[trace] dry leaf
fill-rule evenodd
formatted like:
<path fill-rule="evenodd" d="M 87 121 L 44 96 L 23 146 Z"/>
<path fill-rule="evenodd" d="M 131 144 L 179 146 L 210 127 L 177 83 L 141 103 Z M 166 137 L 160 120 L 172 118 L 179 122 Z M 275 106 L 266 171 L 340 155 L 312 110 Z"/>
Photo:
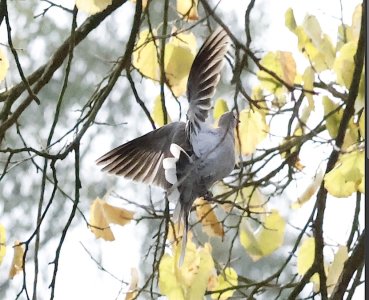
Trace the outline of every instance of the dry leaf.
<path fill-rule="evenodd" d="M 324 176 L 323 168 L 322 170 L 321 168 L 314 178 L 313 182 L 308 186 L 302 194 L 298 197 L 297 201 L 291 204 L 291 208 L 295 209 L 299 208 L 309 200 L 310 200 L 320 186 Z"/>
<path fill-rule="evenodd" d="M 136 268 L 132 268 L 131 271 L 131 281 L 129 289 L 129 291 L 126 295 L 126 296 L 125 300 L 131 300 L 135 299 L 137 295 L 138 277 L 138 272 Z"/>
<path fill-rule="evenodd" d="M 95 234 L 96 238 L 102 238 L 108 241 L 112 241 L 115 239 L 113 234 L 109 226 L 109 224 L 125 225 L 131 221 L 133 217 L 134 213 L 125 209 L 116 207 L 106 203 L 106 201 L 97 197 L 91 205 L 90 210 L 90 220 L 89 222 L 90 226 L 90 230 Z"/>
<path fill-rule="evenodd" d="M 24 250 L 23 245 L 20 245 L 20 243 L 17 239 L 14 243 L 14 254 L 11 266 L 9 273 L 9 278 L 12 279 L 13 279 L 15 275 L 22 271 L 23 267 L 23 260 Z"/>
<path fill-rule="evenodd" d="M 197 198 L 194 203 L 196 206 L 196 212 L 198 220 L 200 220 L 202 224 L 202 229 L 207 235 L 212 236 L 216 236 L 223 237 L 224 235 L 224 231 L 222 223 L 219 222 L 213 208 L 212 207 L 209 202 L 205 200 L 202 196 L 201 198 Z"/>

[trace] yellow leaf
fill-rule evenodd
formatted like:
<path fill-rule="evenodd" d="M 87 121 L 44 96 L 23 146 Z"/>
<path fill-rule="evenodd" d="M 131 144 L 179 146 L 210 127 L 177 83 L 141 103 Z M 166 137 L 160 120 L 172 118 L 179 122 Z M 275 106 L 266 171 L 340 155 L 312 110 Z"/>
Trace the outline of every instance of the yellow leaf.
<path fill-rule="evenodd" d="M 334 113 L 330 114 L 330 115 L 326 120 L 326 126 L 329 134 L 332 138 L 336 138 L 338 131 L 339 124 L 340 124 L 343 112 L 342 109 L 337 109 L 339 105 L 333 102 L 328 96 L 324 96 L 323 99 L 324 114 L 327 115 L 333 111 L 333 110 L 337 110 Z"/>
<path fill-rule="evenodd" d="M 340 148 L 344 151 L 351 151 L 354 146 L 355 148 L 355 146 L 359 140 L 359 127 L 357 123 L 355 123 L 353 118 L 351 118 L 349 122 L 347 130 L 346 130 L 343 144 Z"/>
<path fill-rule="evenodd" d="M 333 65 L 333 69 L 336 74 L 337 78 L 337 83 L 343 85 L 347 88 L 349 88 L 351 83 L 354 69 L 354 60 L 353 58 L 356 52 L 357 47 L 357 43 L 355 41 L 351 41 L 342 46 L 335 60 Z"/>
<path fill-rule="evenodd" d="M 342 24 L 338 26 L 337 39 L 336 49 L 336 53 L 340 50 L 343 45 L 347 42 L 347 36 L 349 35 L 349 31 L 352 29 L 348 26 L 343 26 Z"/>
<path fill-rule="evenodd" d="M 247 251 L 251 258 L 256 261 L 265 256 L 269 255 L 277 249 L 282 245 L 284 239 L 285 227 L 286 223 L 285 221 L 276 210 L 272 210 L 271 213 L 266 216 L 263 224 L 258 227 L 256 231 L 252 231 L 247 223 L 243 224 L 246 225 L 241 229 L 240 234 L 240 240 L 242 245 Z"/>
<path fill-rule="evenodd" d="M 304 72 L 303 77 L 303 86 L 305 90 L 309 91 L 313 91 L 314 87 L 313 85 L 314 81 L 315 73 L 312 67 L 307 67 Z M 314 110 L 315 106 L 313 96 L 313 94 L 308 92 L 305 92 L 305 95 L 308 100 L 310 110 Z"/>
<path fill-rule="evenodd" d="M 196 206 L 196 214 L 199 221 L 201 221 L 202 225 L 202 230 L 209 236 L 216 236 L 223 237 L 224 235 L 224 231 L 222 223 L 219 222 L 214 210 L 208 201 L 207 201 L 203 199 L 205 198 L 201 197 L 196 199 L 194 203 Z"/>
<path fill-rule="evenodd" d="M 192 45 L 186 45 L 184 42 L 180 44 L 177 40 L 172 40 L 166 45 L 165 52 L 165 69 L 166 77 L 174 95 L 178 97 L 182 95 L 186 92 L 187 82 L 188 77 L 195 55 L 192 50 Z"/>
<path fill-rule="evenodd" d="M 188 20 L 195 21 L 199 19 L 197 8 L 198 4 L 198 0 L 177 0 L 177 11 L 181 17 L 182 16 L 187 22 Z"/>
<path fill-rule="evenodd" d="M 223 290 L 237 286 L 238 282 L 238 276 L 236 272 L 233 268 L 229 267 L 226 267 L 223 272 L 218 276 L 217 285 L 212 288 L 213 291 L 219 290 Z M 224 300 L 228 299 L 233 296 L 235 290 L 233 289 L 221 293 L 217 293 L 211 294 L 211 298 L 214 299 Z"/>
<path fill-rule="evenodd" d="M 4 51 L 0 48 L 0 82 L 4 79 L 9 68 L 9 62 L 7 57 Z"/>
<path fill-rule="evenodd" d="M 321 40 L 322 33 L 320 25 L 315 16 L 309 15 L 305 16 L 305 17 L 302 25 L 305 31 L 308 36 L 312 41 L 314 45 L 318 44 Z"/>
<path fill-rule="evenodd" d="M 186 255 L 182 266 L 178 267 L 178 260 L 181 250 L 179 245 L 173 243 L 173 251 L 174 255 L 165 254 L 162 258 L 159 265 L 159 288 L 160 292 L 171 300 L 184 299 L 202 299 L 205 293 L 208 282 L 214 269 L 214 263 L 211 256 L 211 246 L 207 243 L 202 247 L 197 248 L 189 236 L 186 247 Z"/>
<path fill-rule="evenodd" d="M 185 300 L 184 295 L 181 286 L 180 282 L 178 282 L 175 269 L 175 262 L 172 256 L 168 254 L 164 254 L 160 261 L 159 268 L 159 289 L 162 294 L 167 296 L 169 300 L 174 299 Z"/>
<path fill-rule="evenodd" d="M 0 226 L 0 266 L 6 254 L 6 233 L 5 228 L 1 223 Z"/>
<path fill-rule="evenodd" d="M 263 257 L 263 253 L 261 249 L 260 248 L 256 235 L 247 222 L 240 231 L 240 240 L 241 244 L 247 251 L 247 252 L 254 262 L 255 261 L 256 261 Z"/>
<path fill-rule="evenodd" d="M 228 198 L 227 199 L 242 207 L 247 208 L 252 213 L 256 213 L 262 215 L 266 213 L 267 204 L 266 206 L 267 201 L 266 197 L 262 193 L 259 188 L 252 187 L 252 186 L 242 188 L 237 194 L 236 197 L 233 195 Z M 213 186 L 212 191 L 215 196 L 221 195 L 230 191 L 232 189 L 220 181 Z M 235 206 L 231 203 L 222 204 L 222 208 L 229 214 Z"/>
<path fill-rule="evenodd" d="M 203 299 L 204 295 L 206 291 L 209 279 L 213 272 L 214 268 L 214 263 L 211 254 L 212 250 L 210 244 L 206 243 L 203 248 L 198 249 L 198 254 L 200 258 L 200 262 L 199 267 L 191 285 L 188 287 L 188 291 L 186 295 L 188 299 Z"/>
<path fill-rule="evenodd" d="M 9 273 L 9 278 L 12 279 L 13 279 L 15 275 L 22 271 L 23 266 L 23 262 L 24 248 L 21 244 L 20 246 L 20 242 L 16 240 L 14 243 L 14 254 L 11 266 Z"/>
<path fill-rule="evenodd" d="M 284 219 L 280 215 L 277 210 L 272 210 L 271 213 L 266 216 L 262 228 L 259 228 L 257 235 L 259 245 L 262 251 L 264 256 L 268 255 L 277 249 L 282 245 L 284 239 L 285 227 L 286 223 Z"/>
<path fill-rule="evenodd" d="M 132 268 L 131 271 L 131 281 L 130 285 L 129 290 L 126 295 L 125 300 L 131 300 L 136 299 L 137 295 L 138 277 L 138 272 L 136 268 Z"/>
<path fill-rule="evenodd" d="M 324 174 L 322 169 L 321 168 L 314 178 L 313 182 L 307 187 L 294 203 L 291 204 L 291 208 L 295 209 L 299 208 L 309 200 L 310 200 L 312 196 L 313 196 L 320 186 L 323 179 Z"/>
<path fill-rule="evenodd" d="M 244 155 L 249 155 L 253 153 L 256 149 L 257 145 L 264 140 L 267 135 L 269 128 L 266 122 L 264 114 L 260 113 L 260 111 L 256 109 L 252 110 L 248 108 L 241 111 L 239 116 L 238 135 L 236 133 L 236 145 L 237 151 L 242 153 Z"/>
<path fill-rule="evenodd" d="M 76 5 L 78 9 L 88 14 L 90 14 L 92 15 L 102 11 L 108 6 L 112 3 L 112 0 L 76 0 Z"/>
<path fill-rule="evenodd" d="M 169 42 L 175 46 L 184 47 L 185 47 L 189 48 L 191 52 L 195 55 L 196 55 L 197 51 L 197 43 L 195 35 L 191 32 L 183 33 L 184 32 L 178 33 L 176 33 L 177 29 L 173 28 L 172 32 L 173 36 L 171 37 Z"/>
<path fill-rule="evenodd" d="M 294 32 L 297 26 L 296 23 L 294 15 L 292 8 L 288 8 L 286 12 L 285 13 L 285 25 L 290 31 Z"/>
<path fill-rule="evenodd" d="M 364 176 L 364 151 L 351 151 L 353 152 L 341 155 L 334 169 L 325 175 L 324 182 L 325 187 L 331 195 L 341 198 L 345 198 L 349 196 L 354 192 L 358 191 L 363 193 L 364 192 L 362 183 L 365 181 Z"/>
<path fill-rule="evenodd" d="M 305 240 L 304 240 L 299 249 L 297 253 L 297 271 L 299 275 L 304 275 L 307 271 L 312 265 L 314 261 L 315 253 L 315 239 L 312 237 L 310 237 Z"/>
<path fill-rule="evenodd" d="M 342 46 L 335 60 L 333 65 L 333 69 L 336 74 L 337 79 L 337 83 L 344 86 L 349 89 L 351 84 L 355 65 L 354 60 L 354 56 L 356 52 L 357 48 L 357 41 L 355 40 L 347 43 Z M 363 106 L 365 95 L 365 82 L 364 69 L 361 74 L 361 77 L 359 85 L 359 91 L 357 99 L 355 106 L 356 111 L 360 110 Z"/>
<path fill-rule="evenodd" d="M 359 38 L 360 31 L 361 27 L 362 6 L 361 4 L 358 4 L 355 8 L 354 12 L 352 16 L 351 35 L 349 38 L 349 40 L 356 40 L 356 42 Z"/>
<path fill-rule="evenodd" d="M 302 122 L 306 124 L 311 114 L 312 110 L 314 110 L 314 105 L 315 107 L 314 103 L 312 108 L 310 105 L 310 102 L 309 104 L 302 107 L 302 110 L 299 117 L 301 121 Z M 305 127 L 301 126 L 301 124 L 299 124 L 297 128 L 299 128 L 301 129 L 303 134 L 304 134 L 305 130 L 304 131 Z"/>
<path fill-rule="evenodd" d="M 331 41 L 328 35 L 322 33 L 320 25 L 315 16 L 307 15 L 305 18 L 302 26 L 309 39 L 309 42 L 317 49 L 319 53 L 322 57 L 327 68 L 331 67 L 335 57 L 335 52 Z M 311 57 L 310 57 L 313 61 L 315 60 Z"/>
<path fill-rule="evenodd" d="M 314 68 L 317 72 L 321 72 L 332 67 L 333 62 L 335 57 L 335 50 L 329 36 L 321 31 L 320 25 L 315 16 L 307 15 L 304 19 L 302 26 L 296 26 L 293 31 L 296 35 L 298 39 L 298 47 L 301 52 L 307 57 Z"/>
<path fill-rule="evenodd" d="M 160 127 L 164 125 L 164 112 L 163 114 L 164 109 L 162 105 L 161 97 L 159 94 L 155 99 L 153 108 L 152 117 L 156 125 Z M 167 112 L 167 120 L 169 124 L 171 121 L 170 117 Z"/>
<path fill-rule="evenodd" d="M 218 99 L 215 101 L 213 115 L 214 120 L 218 120 L 224 113 L 229 111 L 227 103 L 224 99 Z"/>
<path fill-rule="evenodd" d="M 303 170 L 305 166 L 301 163 L 298 153 L 301 149 L 297 146 L 293 146 L 288 149 L 281 152 L 280 153 L 282 158 L 287 160 L 288 158 L 287 163 L 295 168 L 300 171 L 302 171 Z M 294 129 L 293 136 L 296 137 L 304 135 L 304 127 L 299 124 L 300 123 L 296 124 L 296 128 Z M 302 114 L 299 119 L 303 122 L 305 123 L 307 122 L 302 119 L 307 119 L 310 113 L 310 110 L 308 106 L 305 106 L 303 109 Z M 282 145 L 289 142 L 291 138 L 292 137 L 288 137 L 284 139 L 283 140 Z"/>
<path fill-rule="evenodd" d="M 324 112 L 325 116 L 329 116 L 326 119 L 326 125 L 329 135 L 334 139 L 337 137 L 339 125 L 340 125 L 343 114 L 343 109 L 338 107 L 340 105 L 332 101 L 328 96 L 323 96 L 323 102 Z M 345 133 L 344 143 L 341 148 L 345 151 L 358 142 L 358 125 L 354 121 L 352 117 L 349 122 L 349 125 Z"/>
<path fill-rule="evenodd" d="M 346 246 L 339 246 L 339 247 L 334 257 L 334 259 L 330 267 L 329 268 L 327 278 L 327 285 L 328 291 L 327 289 L 329 296 L 333 291 L 335 286 L 344 266 L 344 264 L 348 257 L 348 251 Z"/>
<path fill-rule="evenodd" d="M 309 37 L 302 26 L 297 26 L 295 32 L 298 38 L 298 47 L 301 52 L 308 58 L 310 63 L 311 63 L 316 71 L 319 72 L 326 70 L 329 67 L 326 63 L 323 55 L 311 41 Z"/>
<path fill-rule="evenodd" d="M 238 194 L 235 203 L 240 204 L 244 207 L 248 208 L 250 212 L 255 213 L 261 213 L 261 214 L 265 213 L 265 205 L 267 201 L 265 197 L 261 192 L 259 188 L 254 188 L 256 187 L 249 186 L 249 187 L 242 188 Z"/>
<path fill-rule="evenodd" d="M 313 237 L 309 237 L 304 241 L 303 242 L 299 249 L 297 253 L 297 271 L 299 275 L 303 276 L 313 264 L 315 256 L 315 240 Z M 316 273 L 312 276 L 310 281 L 317 285 L 319 284 L 319 280 L 318 273 Z"/>
<path fill-rule="evenodd" d="M 130 211 L 110 205 L 104 200 L 102 200 L 97 197 L 91 205 L 90 210 L 90 220 L 89 222 L 90 226 L 90 230 L 95 234 L 96 238 L 102 238 L 105 240 L 112 241 L 115 239 L 113 234 L 109 226 L 109 224 L 125 225 L 131 221 L 133 217 L 134 213 Z"/>
<path fill-rule="evenodd" d="M 135 51 L 133 53 L 132 58 L 132 62 L 133 66 L 139 70 L 141 74 L 151 79 L 155 80 L 159 80 L 159 67 L 157 51 L 157 46 L 155 41 L 149 29 L 147 29 L 140 32 Z M 156 33 L 154 30 L 153 32 L 154 36 Z"/>
<path fill-rule="evenodd" d="M 293 85 L 296 74 L 296 64 L 291 52 L 279 51 L 274 52 L 270 52 L 265 55 L 260 62 L 263 66 L 277 74 L 280 78 L 290 85 Z M 264 71 L 258 71 L 257 75 L 262 87 L 273 93 L 277 88 L 282 86 L 282 84 L 272 76 Z"/>
<path fill-rule="evenodd" d="M 251 94 L 251 98 L 257 101 L 258 101 L 259 109 L 260 109 L 260 113 L 267 114 L 267 113 L 269 110 L 267 103 L 263 94 L 263 90 L 262 90 L 261 86 L 257 85 L 253 87 Z"/>

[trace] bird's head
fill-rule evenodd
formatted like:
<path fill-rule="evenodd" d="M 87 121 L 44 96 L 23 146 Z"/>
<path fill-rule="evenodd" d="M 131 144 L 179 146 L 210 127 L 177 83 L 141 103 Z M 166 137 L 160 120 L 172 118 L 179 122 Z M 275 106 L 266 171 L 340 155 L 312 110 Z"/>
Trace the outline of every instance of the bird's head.
<path fill-rule="evenodd" d="M 237 125 L 239 121 L 238 120 L 236 117 L 234 112 L 232 111 L 231 111 L 224 113 L 220 118 L 218 124 L 219 127 L 227 129 L 227 130 L 232 129 L 233 132 L 233 130 Z"/>

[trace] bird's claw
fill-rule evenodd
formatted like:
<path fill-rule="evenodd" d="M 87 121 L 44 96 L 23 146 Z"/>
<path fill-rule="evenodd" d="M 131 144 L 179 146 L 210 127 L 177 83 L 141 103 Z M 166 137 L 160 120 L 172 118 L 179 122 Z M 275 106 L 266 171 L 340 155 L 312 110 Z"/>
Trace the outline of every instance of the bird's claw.
<path fill-rule="evenodd" d="M 208 201 L 212 201 L 213 197 L 213 194 L 209 191 L 207 191 L 204 195 L 204 197 L 203 195 L 204 200 Z"/>

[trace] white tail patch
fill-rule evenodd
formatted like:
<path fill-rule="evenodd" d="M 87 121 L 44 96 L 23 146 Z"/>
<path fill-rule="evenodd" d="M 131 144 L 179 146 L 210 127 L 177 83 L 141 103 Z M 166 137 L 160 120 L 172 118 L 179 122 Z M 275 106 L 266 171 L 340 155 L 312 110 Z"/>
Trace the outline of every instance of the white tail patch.
<path fill-rule="evenodd" d="M 164 159 L 163 160 L 163 167 L 165 171 L 165 178 L 168 182 L 172 184 L 176 184 L 178 180 L 177 175 L 176 164 L 179 159 L 180 155 L 181 152 L 185 154 L 189 159 L 191 162 L 191 158 L 188 155 L 185 150 L 178 145 L 174 143 L 173 142 L 170 146 L 170 151 L 173 156 L 174 157 L 168 157 Z M 169 198 L 171 193 L 170 192 L 168 196 Z"/>
<path fill-rule="evenodd" d="M 168 157 L 164 159 L 163 160 L 163 167 L 165 171 L 165 178 L 169 183 L 173 185 L 167 192 L 168 198 L 169 201 L 173 203 L 178 202 L 180 196 L 179 191 L 176 185 L 178 181 L 177 175 L 176 164 L 178 162 L 180 155 L 181 152 L 187 155 L 188 156 L 184 149 L 179 146 L 179 145 L 172 143 L 170 146 L 170 151 L 173 156 L 174 157 Z"/>
<path fill-rule="evenodd" d="M 176 164 L 178 160 L 178 158 L 174 157 L 170 157 L 163 159 L 163 167 L 165 171 L 165 178 L 169 183 L 174 184 L 179 180 L 177 180 L 176 169 Z"/>

